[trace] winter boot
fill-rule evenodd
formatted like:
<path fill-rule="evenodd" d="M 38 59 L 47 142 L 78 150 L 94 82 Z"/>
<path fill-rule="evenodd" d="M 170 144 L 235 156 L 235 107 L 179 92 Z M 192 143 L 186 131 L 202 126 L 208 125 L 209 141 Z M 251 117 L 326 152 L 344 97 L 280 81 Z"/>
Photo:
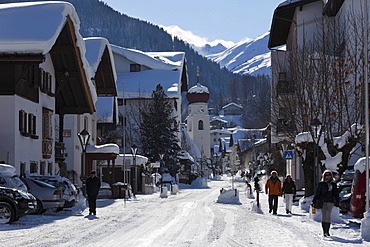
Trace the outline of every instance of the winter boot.
<path fill-rule="evenodd" d="M 328 223 L 322 222 L 323 236 L 325 237 L 329 236 L 327 234 L 326 228 L 326 224 Z"/>
<path fill-rule="evenodd" d="M 329 231 L 331 223 L 326 223 L 326 232 L 327 236 L 331 236 L 330 235 Z"/>

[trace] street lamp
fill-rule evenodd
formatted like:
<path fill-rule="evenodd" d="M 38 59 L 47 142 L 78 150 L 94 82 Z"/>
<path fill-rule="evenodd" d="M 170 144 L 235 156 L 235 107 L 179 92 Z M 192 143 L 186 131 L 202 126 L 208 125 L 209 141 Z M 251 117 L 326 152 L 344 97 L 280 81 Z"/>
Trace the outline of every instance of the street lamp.
<path fill-rule="evenodd" d="M 134 143 L 131 148 L 132 153 L 133 157 L 134 172 L 133 179 L 133 193 L 136 194 L 137 192 L 137 174 L 136 159 L 137 147 Z"/>
<path fill-rule="evenodd" d="M 81 170 L 80 179 L 82 182 L 82 191 L 85 197 L 85 185 L 86 179 L 85 181 L 86 171 L 85 172 L 86 164 L 86 150 L 90 137 L 90 136 L 89 132 L 85 129 L 83 129 L 79 134 L 78 132 L 78 137 L 80 141 L 82 149 L 82 155 Z"/>
<path fill-rule="evenodd" d="M 320 171 L 318 165 L 318 151 L 319 135 L 321 131 L 322 123 L 316 118 L 311 121 L 311 127 L 314 139 L 314 191 L 316 191 L 316 188 L 319 178 Z"/>
<path fill-rule="evenodd" d="M 160 158 L 160 173 L 161 171 L 163 175 L 163 166 L 162 168 L 163 164 L 164 153 L 160 153 L 162 154 L 159 154 Z M 163 176 L 161 180 L 161 186 L 160 191 L 162 194 L 163 182 Z"/>

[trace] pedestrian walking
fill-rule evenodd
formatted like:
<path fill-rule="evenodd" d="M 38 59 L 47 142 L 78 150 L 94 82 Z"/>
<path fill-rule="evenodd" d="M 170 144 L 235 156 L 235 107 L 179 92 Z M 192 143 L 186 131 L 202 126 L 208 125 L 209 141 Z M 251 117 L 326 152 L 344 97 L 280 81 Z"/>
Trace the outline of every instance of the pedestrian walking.
<path fill-rule="evenodd" d="M 331 213 L 334 206 L 339 208 L 339 192 L 336 184 L 334 180 L 332 171 L 326 169 L 322 175 L 322 179 L 318 184 L 317 189 L 312 202 L 312 206 L 317 209 L 321 209 L 322 215 L 322 225 L 323 233 L 325 237 L 330 236 L 329 230 L 331 223 Z"/>
<path fill-rule="evenodd" d="M 284 195 L 284 199 L 286 207 L 286 212 L 287 214 L 291 214 L 293 199 L 296 193 L 296 187 L 295 183 L 290 174 L 288 174 L 283 182 L 282 193 Z"/>
<path fill-rule="evenodd" d="M 86 183 L 86 190 L 89 207 L 89 215 L 96 215 L 96 202 L 100 187 L 101 187 L 101 183 L 99 178 L 96 175 L 96 171 L 94 170 L 93 169 L 90 173 L 90 177 L 87 178 Z"/>
<path fill-rule="evenodd" d="M 265 185 L 265 192 L 268 196 L 269 208 L 269 213 L 273 212 L 274 216 L 275 215 L 277 214 L 278 202 L 278 198 L 281 194 L 281 182 L 279 178 L 278 177 L 277 170 L 276 172 L 275 170 L 271 172 L 271 176 L 267 181 Z"/>

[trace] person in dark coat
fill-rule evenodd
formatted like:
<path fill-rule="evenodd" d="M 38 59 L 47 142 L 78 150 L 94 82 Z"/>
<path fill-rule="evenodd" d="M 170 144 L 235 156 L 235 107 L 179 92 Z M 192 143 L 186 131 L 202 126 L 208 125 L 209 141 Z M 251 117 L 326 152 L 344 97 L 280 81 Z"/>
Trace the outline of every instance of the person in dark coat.
<path fill-rule="evenodd" d="M 286 206 L 286 212 L 287 214 L 291 214 L 293 199 L 296 193 L 296 187 L 295 183 L 292 179 L 291 175 L 288 174 L 285 179 L 283 183 L 282 192 L 283 193 Z"/>
<path fill-rule="evenodd" d="M 96 171 L 92 170 L 90 173 L 90 177 L 87 178 L 86 183 L 86 191 L 89 207 L 89 215 L 93 215 L 92 214 L 96 215 L 96 202 L 100 187 L 101 187 L 101 183 L 99 178 L 97 177 L 96 176 Z"/>
<path fill-rule="evenodd" d="M 322 215 L 322 224 L 323 232 L 325 237 L 330 236 L 329 230 L 331 223 L 331 213 L 334 206 L 339 208 L 339 193 L 337 185 L 334 181 L 333 175 L 330 170 L 325 170 L 322 175 L 322 179 L 319 183 L 315 194 L 312 202 L 312 206 L 318 209 L 321 209 Z"/>

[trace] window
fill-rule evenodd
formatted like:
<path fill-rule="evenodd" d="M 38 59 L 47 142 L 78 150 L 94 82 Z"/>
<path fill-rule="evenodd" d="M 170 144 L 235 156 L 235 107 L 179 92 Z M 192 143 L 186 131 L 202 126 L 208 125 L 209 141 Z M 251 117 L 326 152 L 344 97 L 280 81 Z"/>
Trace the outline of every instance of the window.
<path fill-rule="evenodd" d="M 24 110 L 20 110 L 19 113 L 19 131 L 20 131 L 22 135 L 27 136 L 27 114 Z"/>
<path fill-rule="evenodd" d="M 36 116 L 35 116 L 32 114 L 28 114 L 28 133 L 31 137 L 35 137 L 36 135 Z"/>
<path fill-rule="evenodd" d="M 52 93 L 52 78 L 51 74 L 47 72 L 42 69 L 40 69 L 41 78 L 40 89 L 41 91 L 45 93 L 50 94 Z"/>
<path fill-rule="evenodd" d="M 198 125 L 198 130 L 203 130 L 203 121 L 201 120 L 199 120 Z"/>
<path fill-rule="evenodd" d="M 20 164 L 20 175 L 18 176 L 22 177 L 25 177 L 26 171 L 26 163 L 22 162 Z"/>
<path fill-rule="evenodd" d="M 37 165 L 38 165 L 36 161 L 31 161 L 30 164 L 30 173 L 32 174 L 33 173 L 37 173 L 38 172 L 38 168 Z"/>
<path fill-rule="evenodd" d="M 124 102 L 122 98 L 118 98 L 117 101 L 118 106 L 123 106 L 123 102 Z"/>
<path fill-rule="evenodd" d="M 45 161 L 41 161 L 40 164 L 40 175 L 45 175 L 46 162 Z"/>
<path fill-rule="evenodd" d="M 45 139 L 52 139 L 52 116 L 53 112 L 50 110 L 46 108 L 44 108 L 42 109 L 43 115 L 42 132 L 42 138 Z"/>
<path fill-rule="evenodd" d="M 53 171 L 52 173 L 53 169 L 53 163 L 49 162 L 48 163 L 47 171 L 48 175 L 53 175 Z"/>
<path fill-rule="evenodd" d="M 130 64 L 130 72 L 140 72 L 141 70 L 141 65 L 139 64 Z"/>

